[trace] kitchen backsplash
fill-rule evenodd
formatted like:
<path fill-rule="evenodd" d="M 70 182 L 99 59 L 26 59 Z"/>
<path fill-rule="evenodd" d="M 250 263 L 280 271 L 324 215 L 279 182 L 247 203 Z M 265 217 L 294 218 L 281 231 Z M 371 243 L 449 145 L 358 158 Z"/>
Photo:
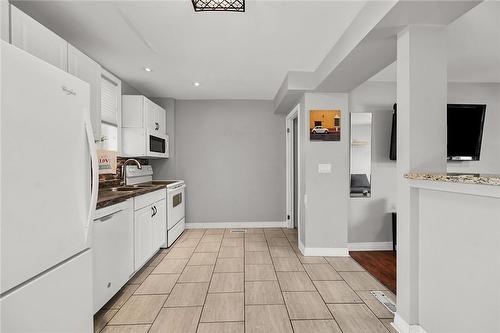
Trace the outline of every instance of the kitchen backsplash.
<path fill-rule="evenodd" d="M 100 187 L 117 186 L 122 179 L 121 172 L 121 168 L 123 164 L 128 158 L 121 157 L 117 157 L 116 174 L 109 174 L 99 175 L 99 181 Z M 141 164 L 141 165 L 145 165 L 149 164 L 147 159 L 142 159 L 136 158 Z"/>

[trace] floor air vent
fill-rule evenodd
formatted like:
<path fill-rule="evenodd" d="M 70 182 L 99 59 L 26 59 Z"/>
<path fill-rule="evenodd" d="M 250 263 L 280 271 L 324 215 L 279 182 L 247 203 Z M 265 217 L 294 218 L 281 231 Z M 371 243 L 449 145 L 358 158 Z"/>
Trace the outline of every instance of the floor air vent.
<path fill-rule="evenodd" d="M 245 229 L 231 229 L 230 232 L 233 233 L 245 233 L 248 231 Z"/>
<path fill-rule="evenodd" d="M 396 304 L 390 299 L 386 296 L 384 292 L 380 291 L 371 291 L 372 295 L 388 309 L 391 313 L 395 314 L 396 310 Z"/>

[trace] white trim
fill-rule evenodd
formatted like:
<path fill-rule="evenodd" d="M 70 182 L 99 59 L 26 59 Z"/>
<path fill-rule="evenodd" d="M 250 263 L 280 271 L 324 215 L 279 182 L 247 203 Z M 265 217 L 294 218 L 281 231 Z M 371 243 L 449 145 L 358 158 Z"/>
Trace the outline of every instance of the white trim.
<path fill-rule="evenodd" d="M 299 224 L 300 222 L 298 218 L 300 215 L 300 203 L 297 209 L 297 216 L 294 216 L 293 207 L 293 195 L 294 187 L 292 171 L 293 173 L 293 144 L 292 142 L 293 138 L 291 134 L 293 130 L 293 120 L 297 117 L 297 130 L 299 130 L 299 122 L 300 104 L 297 104 L 286 117 L 285 122 L 286 148 L 286 214 L 291 216 L 287 224 L 288 228 L 293 228 L 294 221 L 297 217 L 297 228 L 299 233 L 298 237 L 300 238 L 300 231 Z M 297 173 L 299 176 L 297 192 L 300 193 L 300 165 L 299 163 Z M 300 157 L 300 139 L 296 142 L 298 143 L 297 152 Z M 291 129 L 289 133 L 287 129 Z"/>
<path fill-rule="evenodd" d="M 349 256 L 348 249 L 346 248 L 319 248 L 305 247 L 302 252 L 304 256 L 319 256 L 344 257 Z"/>
<path fill-rule="evenodd" d="M 298 241 L 298 245 L 299 249 L 303 256 L 304 254 L 305 256 L 305 247 L 301 240 L 300 239 L 299 237 Z"/>
<path fill-rule="evenodd" d="M 186 229 L 200 228 L 204 229 L 215 228 L 286 228 L 288 224 L 287 221 L 249 221 L 247 222 L 213 222 L 191 223 L 186 223 Z"/>
<path fill-rule="evenodd" d="M 394 317 L 394 321 L 390 324 L 400 333 L 428 333 L 419 325 L 411 325 L 406 322 L 397 312 Z"/>
<path fill-rule="evenodd" d="M 348 247 L 349 251 L 376 251 L 389 250 L 393 250 L 393 243 L 391 242 L 362 242 L 360 243 L 348 243 Z"/>

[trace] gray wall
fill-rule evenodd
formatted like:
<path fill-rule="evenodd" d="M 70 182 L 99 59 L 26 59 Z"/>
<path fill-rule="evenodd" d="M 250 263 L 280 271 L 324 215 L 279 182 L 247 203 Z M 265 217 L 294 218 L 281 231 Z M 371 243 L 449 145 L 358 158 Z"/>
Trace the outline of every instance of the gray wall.
<path fill-rule="evenodd" d="M 186 222 L 191 223 L 224 222 L 264 222 L 285 221 L 285 120 L 283 115 L 274 115 L 271 101 L 253 101 L 177 100 L 175 104 L 175 150 L 176 178 L 185 179 L 187 186 Z"/>
<path fill-rule="evenodd" d="M 485 119 L 483 136 L 480 159 L 479 161 L 457 162 L 448 162 L 448 172 L 459 172 L 500 174 L 500 87 L 500 83 L 486 83 L 482 84 L 478 83 L 448 83 L 448 103 L 454 103 L 487 104 Z"/>
<path fill-rule="evenodd" d="M 305 160 L 301 166 L 305 175 L 305 193 L 307 200 L 305 207 L 305 219 L 300 222 L 305 222 L 305 248 L 316 248 L 345 249 L 347 245 L 347 232 L 349 205 L 349 158 L 349 126 L 348 94 L 306 93 L 305 98 L 305 106 L 302 110 L 302 133 L 301 152 L 304 156 Z M 309 111 L 314 109 L 323 110 L 341 110 L 341 142 L 313 142 L 309 140 Z M 318 164 L 332 164 L 332 173 L 318 173 Z"/>
<path fill-rule="evenodd" d="M 388 242 L 392 241 L 390 212 L 396 210 L 396 162 L 389 160 L 389 152 L 392 117 L 392 106 L 396 99 L 396 82 L 372 82 L 368 81 L 351 91 L 349 97 L 350 112 L 372 112 L 373 116 L 372 149 L 372 198 L 350 198 L 349 237 L 349 243 L 374 242 Z M 448 172 L 463 172 L 500 173 L 500 132 L 497 127 L 500 122 L 500 83 L 448 83 L 448 103 L 482 103 L 487 104 L 486 116 L 480 161 L 462 162 L 448 162 Z"/>
<path fill-rule="evenodd" d="M 395 210 L 396 190 L 396 162 L 389 159 L 389 153 L 392 119 L 392 106 L 396 100 L 396 88 L 395 83 L 387 82 L 367 82 L 352 91 L 349 96 L 349 104 L 350 112 L 372 112 L 372 168 L 371 172 L 372 186 L 372 194 L 370 198 L 350 198 L 349 227 L 348 239 L 350 243 L 377 242 L 387 242 L 392 241 L 391 224 L 391 212 Z"/>
<path fill-rule="evenodd" d="M 428 333 L 467 333 L 474 332 L 481 333 L 500 332 L 500 287 L 498 283 L 500 279 L 500 246 L 498 240 L 500 233 L 500 211 L 498 207 L 500 199 L 491 197 L 449 192 L 463 190 L 474 191 L 474 186 L 493 187 L 484 185 L 443 184 L 444 191 L 420 189 L 418 202 L 419 218 L 418 222 L 419 228 L 419 269 L 418 273 L 419 281 L 419 323 Z"/>

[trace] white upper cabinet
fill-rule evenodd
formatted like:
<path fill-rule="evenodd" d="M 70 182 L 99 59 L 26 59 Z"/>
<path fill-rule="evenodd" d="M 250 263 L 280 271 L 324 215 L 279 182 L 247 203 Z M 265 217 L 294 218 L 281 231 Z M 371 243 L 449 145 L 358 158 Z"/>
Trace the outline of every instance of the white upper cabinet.
<path fill-rule="evenodd" d="M 20 10 L 16 7 L 11 5 L 11 43 L 16 46 L 55 66 L 67 71 L 68 67 L 67 58 L 68 60 L 68 43 L 56 34 Z"/>
<path fill-rule="evenodd" d="M 151 133 L 166 134 L 166 114 L 165 110 L 144 96 L 138 95 L 123 95 L 123 127 L 143 128 L 150 131 Z"/>
<path fill-rule="evenodd" d="M 146 124 L 146 128 L 154 132 L 157 132 L 161 134 L 166 134 L 165 123 L 165 110 L 159 106 L 148 99 L 144 98 L 145 118 Z"/>
<path fill-rule="evenodd" d="M 96 140 L 101 137 L 101 68 L 99 64 L 68 43 L 68 72 L 73 75 L 89 83 L 90 87 L 90 115 L 93 129 Z"/>

